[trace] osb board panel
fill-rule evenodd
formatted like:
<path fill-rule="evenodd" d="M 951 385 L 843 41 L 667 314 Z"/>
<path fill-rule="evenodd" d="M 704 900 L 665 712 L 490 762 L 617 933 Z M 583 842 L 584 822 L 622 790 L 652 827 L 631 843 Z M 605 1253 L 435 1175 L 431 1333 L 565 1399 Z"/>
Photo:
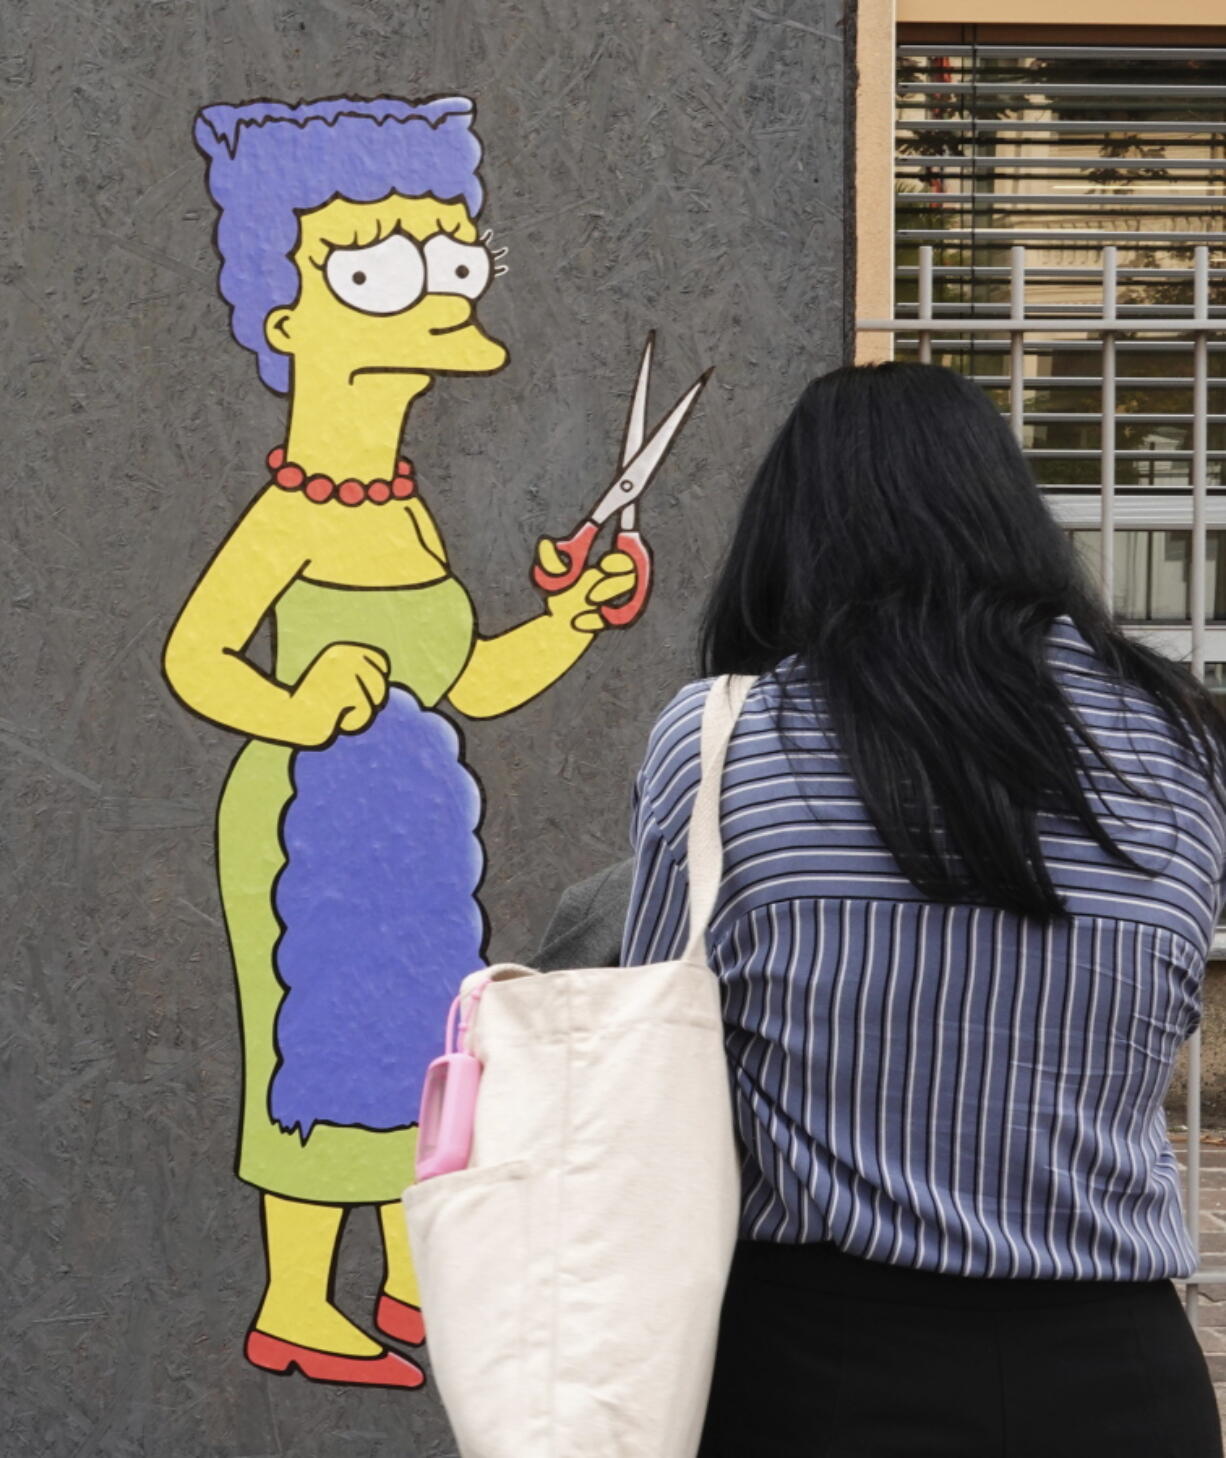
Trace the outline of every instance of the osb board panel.
<path fill-rule="evenodd" d="M 1 645 L 3 1019 L 5 1091 L 0 1120 L 4 1191 L 0 1453 L 71 1458 L 448 1455 L 454 1448 L 434 1396 L 332 1389 L 257 1375 L 239 1355 L 262 1279 L 255 1194 L 230 1175 L 238 1096 L 237 1024 L 212 864 L 212 811 L 237 740 L 179 709 L 159 677 L 160 646 L 190 583 L 261 479 L 260 458 L 281 433 L 281 408 L 228 335 L 210 240 L 213 218 L 189 127 L 197 105 L 259 96 L 463 92 L 478 98 L 490 222 L 510 249 L 511 272 L 482 308 L 514 359 L 498 378 L 444 381 L 415 411 L 408 447 L 488 632 L 536 610 L 527 573 L 536 536 L 568 528 L 609 475 L 645 330 L 658 327 L 657 400 L 669 399 L 710 363 L 717 374 L 646 504 L 643 523 L 657 550 L 658 588 L 645 622 L 620 638 L 610 634 L 564 684 L 509 720 L 466 727 L 470 756 L 488 791 L 486 906 L 498 956 L 529 956 L 561 888 L 624 854 L 630 781 L 654 713 L 692 673 L 695 618 L 748 472 L 804 379 L 844 358 L 844 62 L 840 0 L 660 4 L 657 0 L 455 0 L 451 3 L 27 0 L 4 10 L 0 171 L 6 501 L 0 551 L 7 615 Z M 346 1237 L 338 1299 L 361 1320 L 377 1283 L 373 1221 L 365 1211 Z"/>

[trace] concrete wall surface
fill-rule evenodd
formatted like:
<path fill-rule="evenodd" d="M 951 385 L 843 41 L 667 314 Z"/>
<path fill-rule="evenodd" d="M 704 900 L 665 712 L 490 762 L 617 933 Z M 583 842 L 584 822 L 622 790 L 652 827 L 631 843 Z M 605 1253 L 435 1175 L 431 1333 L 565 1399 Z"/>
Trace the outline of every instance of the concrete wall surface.
<path fill-rule="evenodd" d="M 284 402 L 259 385 L 252 357 L 231 341 L 212 244 L 214 217 L 191 127 L 199 106 L 259 98 L 473 96 L 491 225 L 511 267 L 481 306 L 487 328 L 511 348 L 510 366 L 491 378 L 444 377 L 414 409 L 407 449 L 487 634 L 539 610 L 528 574 L 537 537 L 569 529 L 610 478 L 643 336 L 657 329 L 656 414 L 709 365 L 716 374 L 644 504 L 643 525 L 656 550 L 657 589 L 641 624 L 605 635 L 562 682 L 514 715 L 464 726 L 469 760 L 485 786 L 486 908 L 493 957 L 529 958 L 562 888 L 626 854 L 630 781 L 655 713 L 693 672 L 696 617 L 747 476 L 804 381 L 848 357 L 844 126 L 848 64 L 842 0 L 439 0 L 15 0 L 0 19 L 0 257 L 6 506 L 0 530 L 0 579 L 6 600 L 0 740 L 3 1096 L 1 1107 L 3 1345 L 0 1349 L 0 1454 L 5 1458 L 386 1458 L 440 1458 L 455 1451 L 434 1392 L 376 1391 L 272 1378 L 243 1361 L 242 1344 L 264 1284 L 257 1192 L 233 1177 L 241 1048 L 213 860 L 213 807 L 240 738 L 189 714 L 170 696 L 159 667 L 164 639 L 191 585 L 265 477 L 263 454 L 284 436 Z M 337 1272 L 337 1304 L 361 1318 L 379 1282 L 376 1222 L 368 1209 L 350 1221 Z"/>

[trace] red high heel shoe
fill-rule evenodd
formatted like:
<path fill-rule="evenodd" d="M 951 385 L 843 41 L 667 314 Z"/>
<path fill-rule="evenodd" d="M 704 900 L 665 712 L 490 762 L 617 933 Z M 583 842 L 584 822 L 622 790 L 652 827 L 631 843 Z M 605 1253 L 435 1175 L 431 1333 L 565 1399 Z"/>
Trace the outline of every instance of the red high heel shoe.
<path fill-rule="evenodd" d="M 245 1345 L 245 1357 L 255 1366 L 272 1373 L 287 1375 L 296 1369 L 311 1381 L 342 1384 L 414 1389 L 424 1385 L 425 1373 L 408 1359 L 389 1351 L 367 1358 L 355 1357 L 321 1351 L 286 1341 L 253 1329 L 248 1332 Z"/>
<path fill-rule="evenodd" d="M 399 1342 L 412 1346 L 421 1346 L 426 1340 L 424 1320 L 420 1308 L 399 1300 L 385 1293 L 381 1293 L 375 1307 L 374 1324 L 381 1333 Z"/>

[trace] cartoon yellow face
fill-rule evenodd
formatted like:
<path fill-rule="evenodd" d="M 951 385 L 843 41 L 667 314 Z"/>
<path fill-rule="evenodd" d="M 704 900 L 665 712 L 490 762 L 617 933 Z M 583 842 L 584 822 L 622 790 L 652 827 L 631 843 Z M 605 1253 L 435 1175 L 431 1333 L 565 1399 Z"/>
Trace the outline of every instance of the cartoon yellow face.
<path fill-rule="evenodd" d="M 293 305 L 271 311 L 265 322 L 265 334 L 272 347 L 295 358 L 295 371 L 328 377 L 338 385 L 356 386 L 390 376 L 496 372 L 508 361 L 507 349 L 484 332 L 476 320 L 475 305 L 494 277 L 495 261 L 463 203 L 442 203 L 432 198 L 408 198 L 395 194 L 377 203 L 356 204 L 339 198 L 301 216 L 301 238 L 293 257 L 300 274 L 300 294 Z"/>

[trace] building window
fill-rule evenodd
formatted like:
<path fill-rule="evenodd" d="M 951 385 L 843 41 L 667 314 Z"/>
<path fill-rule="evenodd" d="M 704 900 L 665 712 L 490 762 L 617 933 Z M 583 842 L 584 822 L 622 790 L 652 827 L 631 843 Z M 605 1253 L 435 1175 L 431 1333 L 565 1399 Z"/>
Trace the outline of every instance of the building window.
<path fill-rule="evenodd" d="M 1103 247 L 1118 247 L 1120 317 L 1192 317 L 1191 250 L 1197 242 L 1211 245 L 1210 313 L 1226 316 L 1226 46 L 1117 44 L 1107 29 L 1096 44 L 1061 45 L 1058 29 L 1042 42 L 1001 40 L 1000 27 L 944 27 L 958 39 L 916 40 L 901 30 L 897 57 L 896 256 L 897 317 L 917 313 L 917 250 L 922 243 L 935 247 L 934 313 L 948 317 L 1007 317 L 1011 245 L 1025 243 L 1028 253 L 1027 315 L 1079 317 L 1100 312 Z M 1120 492 L 1189 494 L 1192 336 L 1174 330 L 1165 336 L 1119 336 L 1115 481 Z M 1024 441 L 1039 483 L 1054 492 L 1093 494 L 1101 483 L 1101 342 L 1092 336 L 1045 335 L 1040 327 L 1027 335 Z M 1008 338 L 968 334 L 934 339 L 933 358 L 975 378 L 1005 407 Z M 1226 476 L 1226 340 L 1212 340 L 1210 347 L 1209 486 L 1221 490 Z M 916 339 L 898 338 L 898 357 L 915 357 Z"/>
<path fill-rule="evenodd" d="M 1190 584 L 1191 532 L 1187 530 L 1116 530 L 1115 535 L 1116 581 L 1114 611 L 1123 622 L 1188 624 L 1190 620 Z M 1207 532 L 1205 607 L 1207 622 L 1226 622 L 1226 571 L 1218 571 L 1224 559 L 1223 547 L 1224 531 L 1214 530 Z M 1091 573 L 1097 578 L 1100 559 L 1100 531 L 1076 528 L 1069 534 Z"/>
<path fill-rule="evenodd" d="M 1204 684 L 1213 697 L 1218 708 L 1221 712 L 1226 713 L 1226 662 L 1206 662 Z M 1226 920 L 1226 908 L 1223 908 L 1223 920 Z"/>

